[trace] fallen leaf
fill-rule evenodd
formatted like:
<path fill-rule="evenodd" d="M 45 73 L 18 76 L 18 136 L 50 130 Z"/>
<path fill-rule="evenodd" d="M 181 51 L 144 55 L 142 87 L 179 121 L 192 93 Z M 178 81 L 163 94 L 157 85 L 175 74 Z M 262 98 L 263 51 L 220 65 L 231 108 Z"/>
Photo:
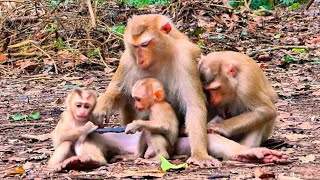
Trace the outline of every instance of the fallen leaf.
<path fill-rule="evenodd" d="M 61 98 L 56 98 L 54 102 L 51 103 L 52 105 L 57 106 L 63 105 L 63 101 L 64 102 Z"/>
<path fill-rule="evenodd" d="M 303 129 L 313 129 L 314 128 L 313 124 L 312 126 L 310 122 L 304 122 L 298 126 L 298 128 Z"/>
<path fill-rule="evenodd" d="M 20 165 L 17 169 L 6 172 L 8 173 L 5 174 L 10 175 L 23 174 L 25 171 L 23 167 L 21 166 Z"/>
<path fill-rule="evenodd" d="M 0 63 L 4 63 L 6 60 L 6 55 L 2 54 L 0 54 Z"/>
<path fill-rule="evenodd" d="M 187 168 L 187 163 L 180 164 L 178 165 L 174 165 L 172 164 L 162 156 L 160 156 L 161 165 L 161 169 L 164 171 L 172 170 L 185 169 Z"/>
<path fill-rule="evenodd" d="M 299 160 L 303 162 L 301 163 L 306 163 L 313 162 L 315 160 L 315 156 L 312 154 L 309 155 L 300 157 L 299 156 Z"/>
<path fill-rule="evenodd" d="M 264 169 L 260 167 L 258 167 L 254 169 L 254 172 L 255 178 L 265 179 L 270 178 L 275 178 L 275 175 L 271 173 L 266 173 Z"/>

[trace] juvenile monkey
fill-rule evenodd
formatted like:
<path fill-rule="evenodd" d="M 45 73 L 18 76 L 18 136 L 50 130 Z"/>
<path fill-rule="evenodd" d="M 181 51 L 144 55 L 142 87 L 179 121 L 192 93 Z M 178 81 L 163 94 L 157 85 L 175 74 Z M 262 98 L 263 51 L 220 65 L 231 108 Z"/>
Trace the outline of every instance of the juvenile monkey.
<path fill-rule="evenodd" d="M 170 19 L 162 15 L 150 14 L 146 15 L 133 16 L 128 22 L 124 35 L 125 50 L 120 60 L 119 66 L 107 88 L 106 92 L 101 94 L 98 99 L 97 105 L 94 110 L 94 114 L 101 122 L 105 115 L 109 115 L 113 109 L 120 109 L 120 117 L 122 125 L 126 125 L 136 119 L 141 119 L 141 114 L 136 112 L 134 108 L 134 102 L 131 97 L 131 89 L 134 83 L 138 80 L 147 77 L 153 77 L 159 79 L 163 84 L 167 93 L 166 100 L 173 106 L 181 125 L 185 123 L 190 138 L 191 152 L 191 156 L 187 162 L 205 167 L 219 166 L 220 162 L 208 155 L 207 148 L 206 121 L 207 123 L 207 111 L 205 103 L 205 99 L 197 69 L 196 60 L 200 55 L 200 51 L 199 47 L 188 40 L 187 36 L 177 30 L 174 26 Z"/>
<path fill-rule="evenodd" d="M 151 133 L 150 138 L 152 148 L 156 155 L 152 160 L 158 162 L 160 159 L 160 154 L 166 158 L 170 158 L 170 154 L 172 154 L 176 142 L 178 137 L 179 122 L 173 109 L 169 103 L 164 100 L 165 96 L 165 92 L 162 83 L 158 80 L 154 78 L 145 78 L 145 79 L 137 81 L 132 88 L 132 96 L 135 101 L 135 106 L 140 112 L 147 111 L 149 115 L 149 121 L 143 120 L 135 120 L 127 125 L 125 132 L 128 134 L 133 134 L 139 131 L 143 131 L 143 134 L 140 139 L 138 146 L 138 157 L 143 157 L 147 149 L 147 139 L 146 131 Z"/>
<path fill-rule="evenodd" d="M 91 113 L 96 104 L 96 95 L 93 91 L 87 90 L 74 89 L 67 95 L 66 102 L 67 110 L 62 113 L 59 121 L 57 125 L 52 133 L 52 137 L 54 149 L 54 152 L 49 161 L 48 166 L 56 171 L 59 171 L 63 165 L 62 162 L 67 159 L 73 156 L 80 155 L 76 158 L 73 158 L 73 161 L 89 161 L 94 160 L 93 164 L 101 165 L 107 163 L 102 153 L 94 142 L 94 137 L 89 138 L 88 135 L 98 127 L 92 123 L 92 115 Z M 87 149 L 90 149 L 90 153 L 86 152 Z"/>
<path fill-rule="evenodd" d="M 229 51 L 223 52 L 214 52 L 202 57 L 198 64 L 205 91 L 210 105 L 209 116 L 214 119 L 208 125 L 208 131 L 218 133 L 224 136 L 237 141 L 249 147 L 256 147 L 266 140 L 272 132 L 276 116 L 276 109 L 274 104 L 278 96 L 269 82 L 255 61 L 243 54 Z"/>

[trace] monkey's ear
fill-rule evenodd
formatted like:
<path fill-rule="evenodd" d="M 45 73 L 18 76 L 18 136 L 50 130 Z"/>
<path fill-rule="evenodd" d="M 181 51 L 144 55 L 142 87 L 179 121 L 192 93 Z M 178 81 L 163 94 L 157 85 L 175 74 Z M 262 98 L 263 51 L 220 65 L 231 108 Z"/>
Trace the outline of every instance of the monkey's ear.
<path fill-rule="evenodd" d="M 165 95 L 163 90 L 161 89 L 159 89 L 154 92 L 155 101 L 162 101 L 163 100 Z"/>
<path fill-rule="evenodd" d="M 172 27 L 170 23 L 168 22 L 166 23 L 163 25 L 162 24 L 161 30 L 165 32 L 167 34 L 171 31 Z"/>
<path fill-rule="evenodd" d="M 228 66 L 227 73 L 227 74 L 233 77 L 236 75 L 237 71 L 235 65 L 231 64 Z"/>

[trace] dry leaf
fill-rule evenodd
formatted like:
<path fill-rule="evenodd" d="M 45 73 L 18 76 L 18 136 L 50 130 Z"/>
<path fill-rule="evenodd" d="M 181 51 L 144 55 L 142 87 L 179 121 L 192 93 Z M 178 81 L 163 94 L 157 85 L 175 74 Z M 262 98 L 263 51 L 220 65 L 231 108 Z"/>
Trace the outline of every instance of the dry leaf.
<path fill-rule="evenodd" d="M 6 172 L 8 173 L 5 174 L 10 175 L 23 174 L 25 171 L 23 167 L 21 166 L 17 168 L 17 169 Z"/>
<path fill-rule="evenodd" d="M 4 54 L 0 54 L 0 63 L 4 63 L 6 60 L 6 56 Z"/>
<path fill-rule="evenodd" d="M 309 155 L 300 157 L 299 156 L 299 160 L 303 162 L 301 163 L 306 163 L 313 162 L 315 160 L 315 156 L 312 154 Z"/>
<path fill-rule="evenodd" d="M 267 173 L 264 171 L 266 170 L 260 167 L 258 167 L 254 169 L 254 172 L 255 178 L 265 179 L 270 178 L 275 178 L 275 175 L 271 173 Z"/>

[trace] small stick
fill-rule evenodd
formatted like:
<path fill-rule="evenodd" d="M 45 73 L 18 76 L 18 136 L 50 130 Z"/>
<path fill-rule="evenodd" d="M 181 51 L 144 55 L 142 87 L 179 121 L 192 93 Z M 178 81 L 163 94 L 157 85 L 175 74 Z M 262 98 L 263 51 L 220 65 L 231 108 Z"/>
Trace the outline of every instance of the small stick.
<path fill-rule="evenodd" d="M 115 128 L 99 128 L 94 131 L 94 133 L 113 133 L 111 132 L 117 133 L 121 133 L 125 132 L 125 128 L 121 127 L 117 127 Z"/>

